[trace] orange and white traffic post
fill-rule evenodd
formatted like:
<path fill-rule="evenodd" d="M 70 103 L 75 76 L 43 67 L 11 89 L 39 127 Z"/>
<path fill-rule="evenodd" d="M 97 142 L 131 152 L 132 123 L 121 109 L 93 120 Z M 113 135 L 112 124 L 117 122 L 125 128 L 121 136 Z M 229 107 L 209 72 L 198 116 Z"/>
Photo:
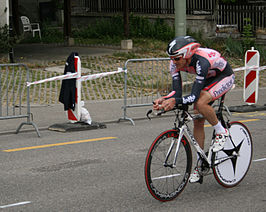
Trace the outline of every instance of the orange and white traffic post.
<path fill-rule="evenodd" d="M 255 48 L 253 46 L 252 49 L 247 51 L 245 55 L 245 65 L 244 82 L 244 93 L 243 97 L 245 102 L 250 105 L 253 104 L 257 103 L 258 96 L 259 78 L 259 72 L 258 68 L 259 66 L 260 56 L 259 51 L 253 49 Z M 253 66 L 254 68 L 254 69 L 252 68 Z"/>

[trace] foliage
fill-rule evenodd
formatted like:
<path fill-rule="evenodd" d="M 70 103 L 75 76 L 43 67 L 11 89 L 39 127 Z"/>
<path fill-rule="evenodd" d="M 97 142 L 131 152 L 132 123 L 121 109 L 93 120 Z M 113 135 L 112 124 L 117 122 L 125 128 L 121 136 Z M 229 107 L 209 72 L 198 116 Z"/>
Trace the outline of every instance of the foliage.
<path fill-rule="evenodd" d="M 220 0 L 224 3 L 235 3 L 237 1 L 235 0 Z"/>
<path fill-rule="evenodd" d="M 91 38 L 104 39 L 102 40 L 118 39 L 120 40 L 124 38 L 124 32 L 123 34 L 124 29 L 123 20 L 122 16 L 115 16 L 107 20 L 103 18 L 95 22 L 90 24 L 86 27 L 81 29 L 73 29 L 73 35 L 76 39 L 78 37 L 84 39 Z M 138 16 L 131 15 L 129 23 L 130 23 L 130 37 L 135 38 L 152 38 L 162 40 L 170 40 L 174 35 L 174 31 L 173 27 L 168 26 L 163 20 L 158 18 L 152 23 L 146 18 Z"/>
<path fill-rule="evenodd" d="M 265 66 L 266 64 L 266 55 L 265 46 L 261 45 L 255 45 L 254 48 L 259 51 L 260 55 L 260 64 L 261 66 Z"/>
<path fill-rule="evenodd" d="M 130 18 L 130 33 L 131 37 L 139 37 L 152 38 L 160 40 L 168 41 L 172 38 L 173 38 L 175 34 L 174 27 L 170 27 L 169 25 L 165 23 L 163 19 L 158 18 L 153 22 L 149 21 L 147 18 L 139 16 L 135 16 L 131 15 Z"/>
<path fill-rule="evenodd" d="M 0 53 L 7 53 L 14 45 L 16 41 L 16 39 L 15 38 L 10 36 L 9 33 L 9 29 L 8 25 L 3 26 L 5 27 L 0 27 Z"/>
<path fill-rule="evenodd" d="M 249 50 L 252 45 L 253 47 L 255 43 L 255 39 L 253 37 L 253 33 L 252 29 L 251 20 L 250 18 L 246 18 L 244 19 L 245 23 L 245 24 L 243 28 L 243 32 L 242 34 L 244 38 L 243 41 L 244 48 L 247 50 L 248 48 Z"/>
<path fill-rule="evenodd" d="M 83 29 L 76 28 L 78 29 L 73 29 L 72 33 L 73 37 L 79 37 L 84 39 L 88 38 L 107 39 L 118 37 L 121 37 L 123 34 L 123 21 L 121 17 L 119 16 L 114 16 L 110 19 L 106 19 L 102 18 L 101 19 L 87 25 L 89 26 L 85 27 L 81 28 Z"/>
<path fill-rule="evenodd" d="M 225 40 L 225 51 L 227 54 L 228 55 L 234 57 L 239 57 L 244 55 L 245 51 L 243 47 L 242 42 L 237 40 L 234 40 L 230 37 Z"/>
<path fill-rule="evenodd" d="M 55 8 L 59 10 L 62 10 L 64 7 L 64 0 L 52 0 L 52 2 Z"/>
<path fill-rule="evenodd" d="M 64 41 L 64 39 L 63 32 L 57 29 L 58 28 L 54 28 L 50 27 L 47 23 L 44 23 L 42 27 L 42 41 L 46 43 L 60 43 Z"/>

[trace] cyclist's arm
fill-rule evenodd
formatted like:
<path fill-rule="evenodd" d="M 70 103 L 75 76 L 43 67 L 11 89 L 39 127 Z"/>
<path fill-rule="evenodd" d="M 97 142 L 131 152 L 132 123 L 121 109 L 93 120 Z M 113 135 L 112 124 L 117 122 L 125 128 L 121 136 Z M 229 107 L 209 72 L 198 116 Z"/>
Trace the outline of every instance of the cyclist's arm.
<path fill-rule="evenodd" d="M 176 105 L 181 104 L 191 104 L 195 102 L 199 98 L 201 90 L 203 89 L 207 74 L 208 74 L 208 69 L 210 68 L 210 64 L 206 59 L 204 60 L 198 60 L 196 64 L 196 71 L 197 75 L 192 87 L 191 93 L 188 95 L 181 97 L 175 98 L 176 102 Z"/>
<path fill-rule="evenodd" d="M 174 73 L 176 74 L 172 77 L 172 92 L 171 92 L 166 96 L 163 97 L 163 99 L 176 98 L 181 98 L 182 96 L 182 84 L 181 75 L 179 71 L 178 73 Z"/>
<path fill-rule="evenodd" d="M 172 76 L 172 92 L 171 92 L 166 96 L 161 97 L 153 102 L 154 103 L 153 108 L 153 109 L 158 110 L 160 109 L 160 106 L 164 101 L 172 98 L 176 99 L 177 98 L 181 98 L 182 96 L 182 83 L 181 76 L 180 72 L 178 72 L 173 75 Z"/>

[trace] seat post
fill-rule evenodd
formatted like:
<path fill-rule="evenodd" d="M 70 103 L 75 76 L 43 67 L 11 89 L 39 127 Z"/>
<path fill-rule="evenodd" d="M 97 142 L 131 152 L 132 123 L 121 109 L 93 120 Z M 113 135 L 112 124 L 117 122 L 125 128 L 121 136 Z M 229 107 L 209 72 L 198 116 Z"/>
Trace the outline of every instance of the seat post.
<path fill-rule="evenodd" d="M 220 119 L 221 124 L 225 127 L 226 127 L 225 121 L 224 120 L 222 110 L 223 112 L 224 106 L 225 94 L 224 94 L 220 97 L 218 110 L 217 113 L 217 117 L 219 121 Z"/>

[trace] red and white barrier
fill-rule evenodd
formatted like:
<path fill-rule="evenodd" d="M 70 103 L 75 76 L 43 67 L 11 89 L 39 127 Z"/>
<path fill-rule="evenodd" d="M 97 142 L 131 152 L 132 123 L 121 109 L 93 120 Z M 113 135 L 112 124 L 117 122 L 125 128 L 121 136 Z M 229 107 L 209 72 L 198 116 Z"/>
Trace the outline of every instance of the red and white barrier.
<path fill-rule="evenodd" d="M 116 71 L 109 72 L 105 72 L 97 74 L 82 76 L 77 79 L 77 80 L 82 81 L 92 80 L 95 79 L 104 77 L 110 75 L 119 73 L 124 72 L 126 71 L 121 68 L 117 68 L 119 69 Z"/>
<path fill-rule="evenodd" d="M 233 70 L 234 72 L 246 70 L 253 70 L 251 69 L 258 71 L 265 70 L 266 68 L 266 66 L 256 67 L 258 66 L 252 66 L 250 67 L 246 68 L 248 67 L 244 67 L 234 68 Z"/>
<path fill-rule="evenodd" d="M 54 77 L 41 80 L 33 82 L 28 82 L 26 83 L 28 87 L 29 86 L 39 84 L 51 81 L 62 80 L 66 79 L 70 79 L 77 78 L 77 73 L 69 73 L 71 74 L 62 75 Z"/>
<path fill-rule="evenodd" d="M 244 100 L 247 104 L 255 104 L 257 101 L 258 97 L 259 77 L 259 73 L 258 69 L 248 69 L 255 66 L 258 67 L 259 67 L 260 54 L 259 53 L 256 49 L 255 51 L 253 46 L 252 49 L 247 51 L 245 55 L 245 65 L 246 69 L 244 75 L 244 92 L 243 96 Z"/>
<path fill-rule="evenodd" d="M 81 113 L 81 82 L 78 80 L 76 80 L 76 90 L 75 105 L 75 109 L 76 110 L 68 109 L 67 113 L 67 117 L 70 122 L 73 123 L 80 121 Z M 74 59 L 75 70 L 76 74 L 76 78 L 82 77 L 81 76 L 81 62 L 79 57 L 77 56 L 75 56 Z"/>

